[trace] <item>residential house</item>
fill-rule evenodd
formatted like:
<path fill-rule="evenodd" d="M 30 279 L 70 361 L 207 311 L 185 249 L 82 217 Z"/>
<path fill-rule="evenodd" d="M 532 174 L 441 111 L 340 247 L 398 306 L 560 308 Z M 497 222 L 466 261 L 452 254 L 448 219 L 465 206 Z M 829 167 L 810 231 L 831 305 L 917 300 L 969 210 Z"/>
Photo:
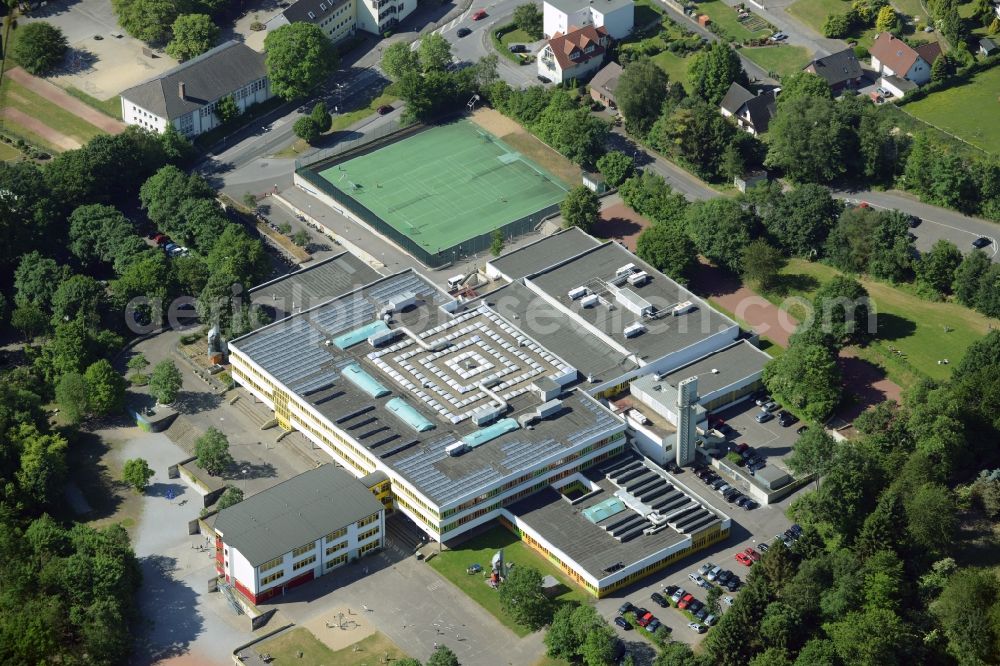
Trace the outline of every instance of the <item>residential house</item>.
<path fill-rule="evenodd" d="M 919 86 L 929 82 L 931 75 L 931 68 L 934 61 L 941 53 L 940 45 L 936 42 L 926 43 L 914 48 L 887 32 L 879 33 L 870 49 L 872 68 L 883 77 L 894 76 L 911 82 Z"/>
<path fill-rule="evenodd" d="M 220 100 L 231 95 L 241 112 L 272 97 L 263 55 L 242 43 L 231 40 L 156 77 L 120 93 L 123 122 L 162 133 L 170 123 L 186 136 L 193 137 L 219 126 L 222 122 L 215 111 Z"/>
<path fill-rule="evenodd" d="M 611 40 L 606 30 L 602 27 L 588 26 L 574 30 L 567 34 L 558 34 L 548 41 L 538 54 L 537 62 L 538 74 L 551 80 L 560 83 L 575 79 L 585 80 L 603 64 L 605 54 Z"/>
<path fill-rule="evenodd" d="M 590 83 L 590 89 L 591 97 L 596 101 L 608 107 L 617 108 L 615 93 L 619 79 L 624 69 L 616 62 L 610 62 L 601 69 L 593 78 Z"/>
<path fill-rule="evenodd" d="M 357 0 L 300 0 L 290 5 L 264 23 L 268 31 L 296 22 L 308 22 L 319 26 L 323 32 L 332 42 L 336 43 L 355 34 L 357 29 Z"/>
<path fill-rule="evenodd" d="M 634 21 L 634 0 L 543 0 L 543 31 L 546 38 L 551 38 L 559 34 L 567 34 L 575 29 L 590 26 L 597 28 L 603 27 L 614 40 L 621 40 L 632 32 Z"/>
<path fill-rule="evenodd" d="M 388 479 L 381 471 L 358 479 L 333 464 L 324 464 L 271 487 L 219 512 L 211 525 L 215 533 L 217 574 L 249 603 L 258 604 L 323 575 L 351 561 L 381 548 L 383 544 L 385 513 L 383 504 L 376 496 Z"/>
<path fill-rule="evenodd" d="M 780 89 L 774 89 L 754 94 L 734 81 L 720 104 L 720 111 L 723 116 L 732 118 L 740 128 L 754 135 L 765 133 L 776 111 L 776 97 Z"/>
<path fill-rule="evenodd" d="M 803 70 L 815 74 L 826 80 L 832 90 L 836 95 L 846 89 L 855 89 L 861 82 L 863 74 L 862 68 L 852 49 L 847 49 L 812 61 Z"/>
<path fill-rule="evenodd" d="M 985 37 L 979 40 L 979 52 L 983 57 L 988 57 L 997 53 L 1000 48 L 994 41 L 989 38 Z"/>

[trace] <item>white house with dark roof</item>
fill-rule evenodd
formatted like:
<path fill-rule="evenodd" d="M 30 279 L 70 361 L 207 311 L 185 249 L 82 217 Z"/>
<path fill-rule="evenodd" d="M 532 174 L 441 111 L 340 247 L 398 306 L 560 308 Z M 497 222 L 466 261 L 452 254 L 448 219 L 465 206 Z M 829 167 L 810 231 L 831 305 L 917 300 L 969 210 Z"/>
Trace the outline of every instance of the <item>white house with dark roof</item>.
<path fill-rule="evenodd" d="M 230 94 L 241 112 L 253 105 L 270 99 L 272 95 L 264 61 L 264 55 L 239 42 L 229 41 L 156 77 L 120 93 L 123 121 L 161 134 L 170 123 L 185 136 L 193 137 L 217 127 L 221 122 L 215 110 L 220 100 Z"/>
<path fill-rule="evenodd" d="M 762 91 L 756 95 L 734 81 L 720 104 L 720 111 L 723 116 L 731 118 L 742 129 L 753 135 L 757 135 L 767 132 L 770 121 L 776 113 L 776 102 L 777 90 Z"/>

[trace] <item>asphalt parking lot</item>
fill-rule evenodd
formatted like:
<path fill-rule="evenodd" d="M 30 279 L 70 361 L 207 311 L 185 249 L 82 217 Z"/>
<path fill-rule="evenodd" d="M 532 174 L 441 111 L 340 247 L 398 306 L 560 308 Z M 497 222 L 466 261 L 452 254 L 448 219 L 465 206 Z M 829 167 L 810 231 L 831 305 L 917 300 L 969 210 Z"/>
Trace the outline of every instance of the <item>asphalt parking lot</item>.
<path fill-rule="evenodd" d="M 739 433 L 729 439 L 734 443 L 746 443 L 757 450 L 764 458 L 783 457 L 789 453 L 798 437 L 796 430 L 803 424 L 799 422 L 784 428 L 777 422 L 778 409 L 773 412 L 776 418 L 766 423 L 757 423 L 755 417 L 762 411 L 751 398 L 719 412 L 713 412 L 713 416 L 719 416 Z"/>

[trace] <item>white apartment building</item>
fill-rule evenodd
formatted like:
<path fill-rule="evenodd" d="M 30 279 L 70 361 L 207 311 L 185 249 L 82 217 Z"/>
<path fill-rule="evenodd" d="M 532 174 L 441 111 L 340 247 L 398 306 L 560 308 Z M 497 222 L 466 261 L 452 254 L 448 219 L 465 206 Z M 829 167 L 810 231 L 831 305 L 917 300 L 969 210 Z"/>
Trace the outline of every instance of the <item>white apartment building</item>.
<path fill-rule="evenodd" d="M 634 24 L 634 0 L 545 0 L 543 7 L 543 31 L 546 38 L 551 38 L 556 35 L 568 33 L 575 29 L 590 26 L 597 28 L 604 27 L 609 35 L 614 39 L 619 40 L 630 34 Z"/>

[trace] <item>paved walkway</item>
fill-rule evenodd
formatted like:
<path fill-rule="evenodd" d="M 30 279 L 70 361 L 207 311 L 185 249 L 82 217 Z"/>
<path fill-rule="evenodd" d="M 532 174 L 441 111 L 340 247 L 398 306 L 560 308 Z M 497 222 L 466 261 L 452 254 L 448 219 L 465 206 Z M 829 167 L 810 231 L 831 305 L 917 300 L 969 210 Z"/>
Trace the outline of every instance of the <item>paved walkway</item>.
<path fill-rule="evenodd" d="M 53 84 L 32 75 L 18 67 L 5 72 L 5 76 L 47 99 L 57 106 L 81 118 L 104 131 L 111 134 L 121 133 L 125 128 L 125 124 L 89 106 Z"/>

